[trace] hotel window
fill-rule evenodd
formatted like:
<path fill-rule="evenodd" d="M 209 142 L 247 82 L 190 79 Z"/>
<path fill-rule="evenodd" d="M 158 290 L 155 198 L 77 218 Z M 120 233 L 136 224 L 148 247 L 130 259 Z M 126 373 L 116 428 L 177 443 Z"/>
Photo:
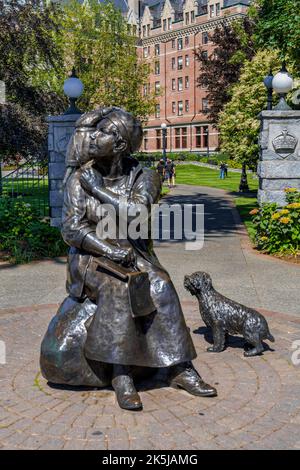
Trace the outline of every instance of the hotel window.
<path fill-rule="evenodd" d="M 188 89 L 189 87 L 189 76 L 185 76 L 185 88 Z"/>
<path fill-rule="evenodd" d="M 172 57 L 172 61 L 171 62 L 173 71 L 175 69 L 176 65 L 176 61 L 175 57 Z"/>
<path fill-rule="evenodd" d="M 210 8 L 210 17 L 214 17 L 215 15 L 215 5 L 211 5 Z"/>
<path fill-rule="evenodd" d="M 185 112 L 187 112 L 188 114 L 189 110 L 189 100 L 185 100 Z"/>
<path fill-rule="evenodd" d="M 181 56 L 180 55 L 177 59 L 177 66 L 178 70 L 182 70 L 183 68 L 183 57 Z"/>
<path fill-rule="evenodd" d="M 202 146 L 204 147 L 208 147 L 208 126 L 203 126 L 202 129 Z"/>
<path fill-rule="evenodd" d="M 189 55 L 186 55 L 185 58 L 185 66 L 188 67 L 189 65 Z"/>
<path fill-rule="evenodd" d="M 201 53 L 202 59 L 207 60 L 208 56 L 208 51 L 202 51 Z"/>
<path fill-rule="evenodd" d="M 182 77 L 179 77 L 178 80 L 178 88 L 177 86 L 178 91 L 182 91 L 183 89 L 183 81 Z"/>
<path fill-rule="evenodd" d="M 175 91 L 176 89 L 176 80 L 174 79 L 172 79 L 172 90 Z"/>
<path fill-rule="evenodd" d="M 177 44 L 177 48 L 178 50 L 182 50 L 183 46 L 183 39 L 181 38 L 179 38 Z"/>
<path fill-rule="evenodd" d="M 172 22 L 171 18 L 168 18 L 168 30 L 172 29 L 171 28 Z"/>
<path fill-rule="evenodd" d="M 216 16 L 220 16 L 220 3 L 217 3 L 216 6 Z"/>
<path fill-rule="evenodd" d="M 158 75 L 160 74 L 160 63 L 161 62 L 157 61 L 155 63 L 155 74 Z"/>
<path fill-rule="evenodd" d="M 203 32 L 202 35 L 202 44 L 208 44 L 209 40 L 209 36 L 207 32 Z"/>
<path fill-rule="evenodd" d="M 172 113 L 175 114 L 176 112 L 176 102 L 172 102 Z"/>
<path fill-rule="evenodd" d="M 155 47 L 155 56 L 159 56 L 160 54 L 160 44 L 156 44 Z"/>
<path fill-rule="evenodd" d="M 182 142 L 181 147 L 183 148 L 187 148 L 187 129 L 188 128 L 184 127 L 182 129 L 181 127 L 182 138 Z"/>
<path fill-rule="evenodd" d="M 144 150 L 148 150 L 148 132 L 146 129 L 144 132 Z"/>
<path fill-rule="evenodd" d="M 189 12 L 188 12 L 186 13 L 185 14 L 185 24 L 187 24 L 188 26 L 189 22 Z"/>
<path fill-rule="evenodd" d="M 183 103 L 184 102 L 180 101 L 178 103 L 178 116 L 182 116 L 183 114 Z"/>
<path fill-rule="evenodd" d="M 175 49 L 175 45 L 176 45 L 175 39 L 172 39 L 172 49 Z"/>
<path fill-rule="evenodd" d="M 196 126 L 195 129 L 196 142 L 195 143 L 196 148 L 201 148 L 201 128 L 200 126 Z"/>
<path fill-rule="evenodd" d="M 175 128 L 175 148 L 180 148 L 180 128 Z"/>
<path fill-rule="evenodd" d="M 202 111 L 204 112 L 208 111 L 208 100 L 207 98 L 203 98 L 202 101 Z"/>
<path fill-rule="evenodd" d="M 148 47 L 144 47 L 143 50 L 143 57 L 146 58 L 148 57 Z"/>
<path fill-rule="evenodd" d="M 147 36 L 150 36 L 150 24 L 148 24 L 147 27 Z"/>
<path fill-rule="evenodd" d="M 158 118 L 160 117 L 160 106 L 161 105 L 157 104 L 155 106 L 155 117 Z"/>
<path fill-rule="evenodd" d="M 191 22 L 194 23 L 195 21 L 195 12 L 193 11 L 191 11 Z"/>
<path fill-rule="evenodd" d="M 160 82 L 158 81 L 156 82 L 155 83 L 155 94 L 158 95 L 159 95 L 160 91 Z"/>
<path fill-rule="evenodd" d="M 186 46 L 189 45 L 189 36 L 186 36 L 185 39 L 185 44 Z"/>
<path fill-rule="evenodd" d="M 166 31 L 167 25 L 167 21 L 165 18 L 163 21 L 163 31 Z"/>
<path fill-rule="evenodd" d="M 157 129 L 156 132 L 156 148 L 157 150 L 161 149 L 161 129 Z"/>

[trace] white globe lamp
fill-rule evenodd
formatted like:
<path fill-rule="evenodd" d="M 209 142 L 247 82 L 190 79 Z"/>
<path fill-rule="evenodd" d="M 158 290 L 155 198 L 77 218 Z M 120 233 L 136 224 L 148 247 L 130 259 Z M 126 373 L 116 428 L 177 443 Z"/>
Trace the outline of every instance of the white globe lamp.
<path fill-rule="evenodd" d="M 76 107 L 76 100 L 82 95 L 84 88 L 84 86 L 80 79 L 76 76 L 75 70 L 73 67 L 72 73 L 70 77 L 64 81 L 64 85 L 63 88 L 65 95 L 69 98 L 70 104 L 69 108 L 65 111 L 64 115 L 73 114 L 82 114 L 82 111 Z"/>

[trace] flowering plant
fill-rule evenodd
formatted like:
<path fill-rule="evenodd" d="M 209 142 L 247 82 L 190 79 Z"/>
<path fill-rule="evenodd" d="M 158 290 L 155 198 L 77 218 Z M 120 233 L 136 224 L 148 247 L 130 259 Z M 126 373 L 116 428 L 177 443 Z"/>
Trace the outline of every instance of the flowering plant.
<path fill-rule="evenodd" d="M 282 254 L 291 254 L 296 255 L 300 253 L 300 192 L 294 188 L 288 188 L 284 191 L 286 192 L 287 205 L 283 207 L 279 207 L 276 203 L 263 204 L 261 208 L 256 208 L 250 211 L 255 231 L 255 244 L 258 249 L 267 253 L 273 254 L 277 253 Z"/>

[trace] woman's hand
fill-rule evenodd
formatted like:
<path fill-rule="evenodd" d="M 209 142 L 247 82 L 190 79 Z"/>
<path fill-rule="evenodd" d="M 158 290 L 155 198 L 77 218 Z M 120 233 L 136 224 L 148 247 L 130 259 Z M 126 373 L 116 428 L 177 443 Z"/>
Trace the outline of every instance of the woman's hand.
<path fill-rule="evenodd" d="M 127 266 L 136 264 L 136 256 L 132 248 L 126 249 L 118 248 L 114 248 L 112 252 L 109 256 L 111 260 L 124 265 Z"/>
<path fill-rule="evenodd" d="M 103 186 L 103 178 L 101 174 L 96 170 L 89 166 L 85 166 L 87 167 L 83 167 L 83 169 L 82 173 L 80 177 L 80 182 L 83 188 L 87 191 L 92 194 L 94 189 L 98 188 Z"/>

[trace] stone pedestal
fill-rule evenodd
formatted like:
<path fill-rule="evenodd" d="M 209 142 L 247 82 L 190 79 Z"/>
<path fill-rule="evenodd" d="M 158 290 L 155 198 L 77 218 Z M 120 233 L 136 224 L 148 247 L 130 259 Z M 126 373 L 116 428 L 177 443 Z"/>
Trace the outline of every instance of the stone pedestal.
<path fill-rule="evenodd" d="M 271 111 L 264 111 L 260 114 L 261 122 L 260 145 L 260 160 L 258 166 L 259 185 L 258 198 L 259 205 L 269 202 L 275 202 L 282 206 L 286 204 L 284 188 L 293 187 L 300 190 L 300 110 L 280 111 L 273 110 Z"/>
<path fill-rule="evenodd" d="M 51 225 L 59 227 L 61 223 L 61 217 L 63 201 L 63 190 L 62 186 L 65 170 L 65 162 L 67 145 L 74 129 L 76 120 L 81 116 L 77 114 L 75 115 L 70 115 L 50 116 L 46 119 L 49 125 L 48 136 L 49 169 L 49 203 L 50 209 Z"/>

